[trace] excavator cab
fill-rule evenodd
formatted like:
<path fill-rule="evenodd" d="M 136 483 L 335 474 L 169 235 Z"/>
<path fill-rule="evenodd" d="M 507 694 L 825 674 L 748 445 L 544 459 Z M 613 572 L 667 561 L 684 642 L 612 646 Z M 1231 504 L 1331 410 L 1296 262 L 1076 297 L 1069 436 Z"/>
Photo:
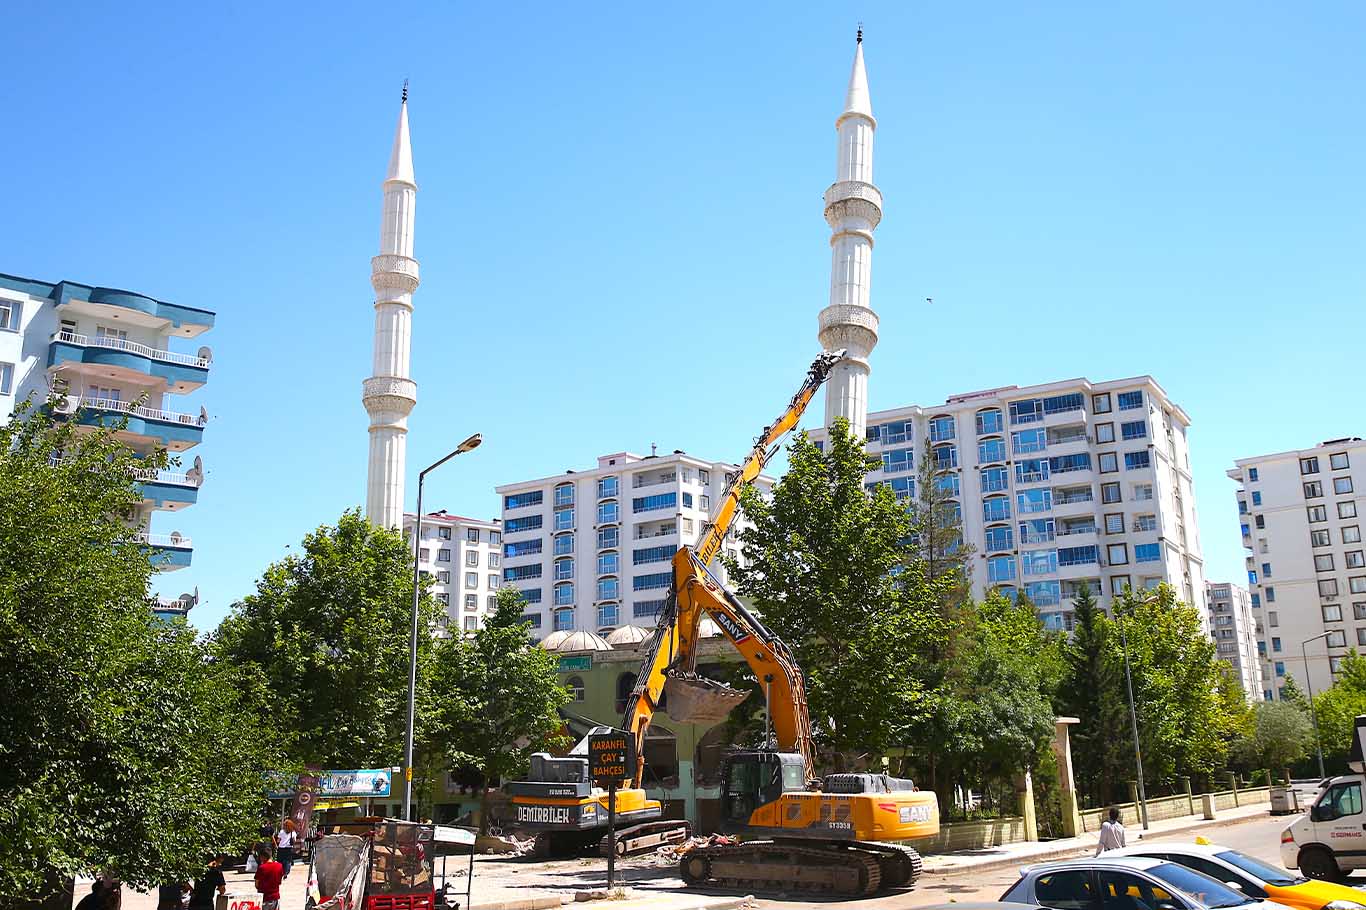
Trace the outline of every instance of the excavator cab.
<path fill-rule="evenodd" d="M 784 792 L 800 792 L 806 788 L 806 764 L 802 754 L 763 750 L 735 752 L 727 756 L 723 762 L 721 797 L 722 829 L 728 832 L 738 832 L 751 826 L 754 813 L 762 807 L 776 804 Z"/>

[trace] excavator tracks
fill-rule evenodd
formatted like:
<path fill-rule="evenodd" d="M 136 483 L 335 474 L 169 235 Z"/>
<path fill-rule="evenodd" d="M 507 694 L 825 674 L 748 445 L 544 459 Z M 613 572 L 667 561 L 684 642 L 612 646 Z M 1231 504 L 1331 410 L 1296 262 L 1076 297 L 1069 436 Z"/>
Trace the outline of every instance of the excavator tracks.
<path fill-rule="evenodd" d="M 680 858 L 680 875 L 689 886 L 706 886 L 744 890 L 818 893 L 851 897 L 872 895 L 885 887 L 897 887 L 912 883 L 919 877 L 921 866 L 919 854 L 912 850 L 887 844 L 852 843 L 817 846 L 783 841 L 751 841 L 740 844 L 703 846 L 692 849 Z"/>

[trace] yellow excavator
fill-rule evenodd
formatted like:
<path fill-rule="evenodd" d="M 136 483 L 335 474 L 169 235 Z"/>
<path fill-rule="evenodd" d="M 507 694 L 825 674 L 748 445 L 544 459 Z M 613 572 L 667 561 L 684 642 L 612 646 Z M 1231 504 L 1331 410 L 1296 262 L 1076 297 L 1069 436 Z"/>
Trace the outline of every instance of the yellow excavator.
<path fill-rule="evenodd" d="M 765 691 L 771 735 L 764 749 L 732 751 L 722 759 L 721 829 L 738 840 L 691 847 L 681 852 L 680 874 L 688 885 L 759 890 L 808 891 L 855 897 L 913 883 L 922 871 L 919 853 L 896 842 L 934 835 L 939 831 L 939 808 L 934 792 L 918 791 L 912 782 L 879 774 L 841 773 L 818 778 L 803 676 L 789 649 L 708 570 L 736 519 L 742 486 L 758 477 L 784 435 L 793 428 L 844 352 L 825 352 L 816 359 L 785 411 L 761 434 L 739 471 L 732 477 L 697 545 L 679 549 L 672 562 L 672 585 L 624 713 L 621 727 L 635 738 L 637 754 L 643 756 L 646 735 L 655 712 L 662 708 L 678 722 L 717 723 L 749 694 L 696 674 L 700 620 L 708 616 L 744 658 Z M 539 832 L 558 848 L 595 843 L 607 833 L 606 793 L 587 780 L 586 738 L 565 758 L 535 757 L 529 779 L 507 785 L 520 827 Z M 645 797 L 642 760 L 617 791 L 618 853 L 625 854 L 687 839 L 687 822 L 661 820 L 660 802 Z"/>

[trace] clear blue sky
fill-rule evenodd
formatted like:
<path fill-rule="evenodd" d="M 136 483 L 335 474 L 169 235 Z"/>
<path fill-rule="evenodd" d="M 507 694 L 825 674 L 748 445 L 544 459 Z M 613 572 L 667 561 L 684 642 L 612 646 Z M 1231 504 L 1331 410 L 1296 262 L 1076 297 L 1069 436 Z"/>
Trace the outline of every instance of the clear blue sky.
<path fill-rule="evenodd" d="M 1239 579 L 1243 563 L 1231 483 L 1223 474 L 1233 459 L 1366 431 L 1361 385 L 1366 185 L 1361 4 L 995 4 L 973 7 L 870 2 L 862 5 L 612 4 L 82 4 L 14 8 L 0 96 L 7 118 L 0 272 L 119 286 L 218 312 L 211 381 L 197 396 L 214 416 L 200 448 L 209 474 L 198 505 L 155 526 L 194 536 L 194 567 L 163 578 L 165 594 L 200 586 L 196 625 L 211 628 L 289 543 L 363 499 L 367 436 L 359 383 L 369 373 L 372 321 L 369 258 L 377 252 L 381 187 L 404 76 L 409 77 L 418 193 L 414 374 L 420 393 L 409 436 L 409 509 L 417 470 L 478 429 L 487 443 L 432 477 L 428 505 L 485 517 L 499 514 L 494 485 L 591 465 L 598 453 L 659 447 L 735 459 L 777 409 L 817 349 L 816 313 L 826 303 L 829 259 L 820 195 L 834 177 L 835 132 L 858 20 L 862 18 L 877 129 L 876 175 L 887 201 L 874 259 L 873 301 L 883 320 L 870 386 L 875 409 L 996 385 L 1151 373 L 1192 416 L 1192 458 L 1208 577 Z"/>

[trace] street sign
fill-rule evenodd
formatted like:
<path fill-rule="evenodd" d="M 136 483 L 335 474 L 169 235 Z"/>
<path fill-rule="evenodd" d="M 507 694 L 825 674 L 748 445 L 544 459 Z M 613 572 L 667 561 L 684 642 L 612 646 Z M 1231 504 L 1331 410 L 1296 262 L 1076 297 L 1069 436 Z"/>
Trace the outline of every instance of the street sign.
<path fill-rule="evenodd" d="M 635 741 L 634 736 L 624 731 L 614 731 L 610 733 L 590 734 L 588 746 L 589 758 L 589 776 L 600 783 L 609 782 L 617 782 L 634 777 L 636 766 Z"/>

